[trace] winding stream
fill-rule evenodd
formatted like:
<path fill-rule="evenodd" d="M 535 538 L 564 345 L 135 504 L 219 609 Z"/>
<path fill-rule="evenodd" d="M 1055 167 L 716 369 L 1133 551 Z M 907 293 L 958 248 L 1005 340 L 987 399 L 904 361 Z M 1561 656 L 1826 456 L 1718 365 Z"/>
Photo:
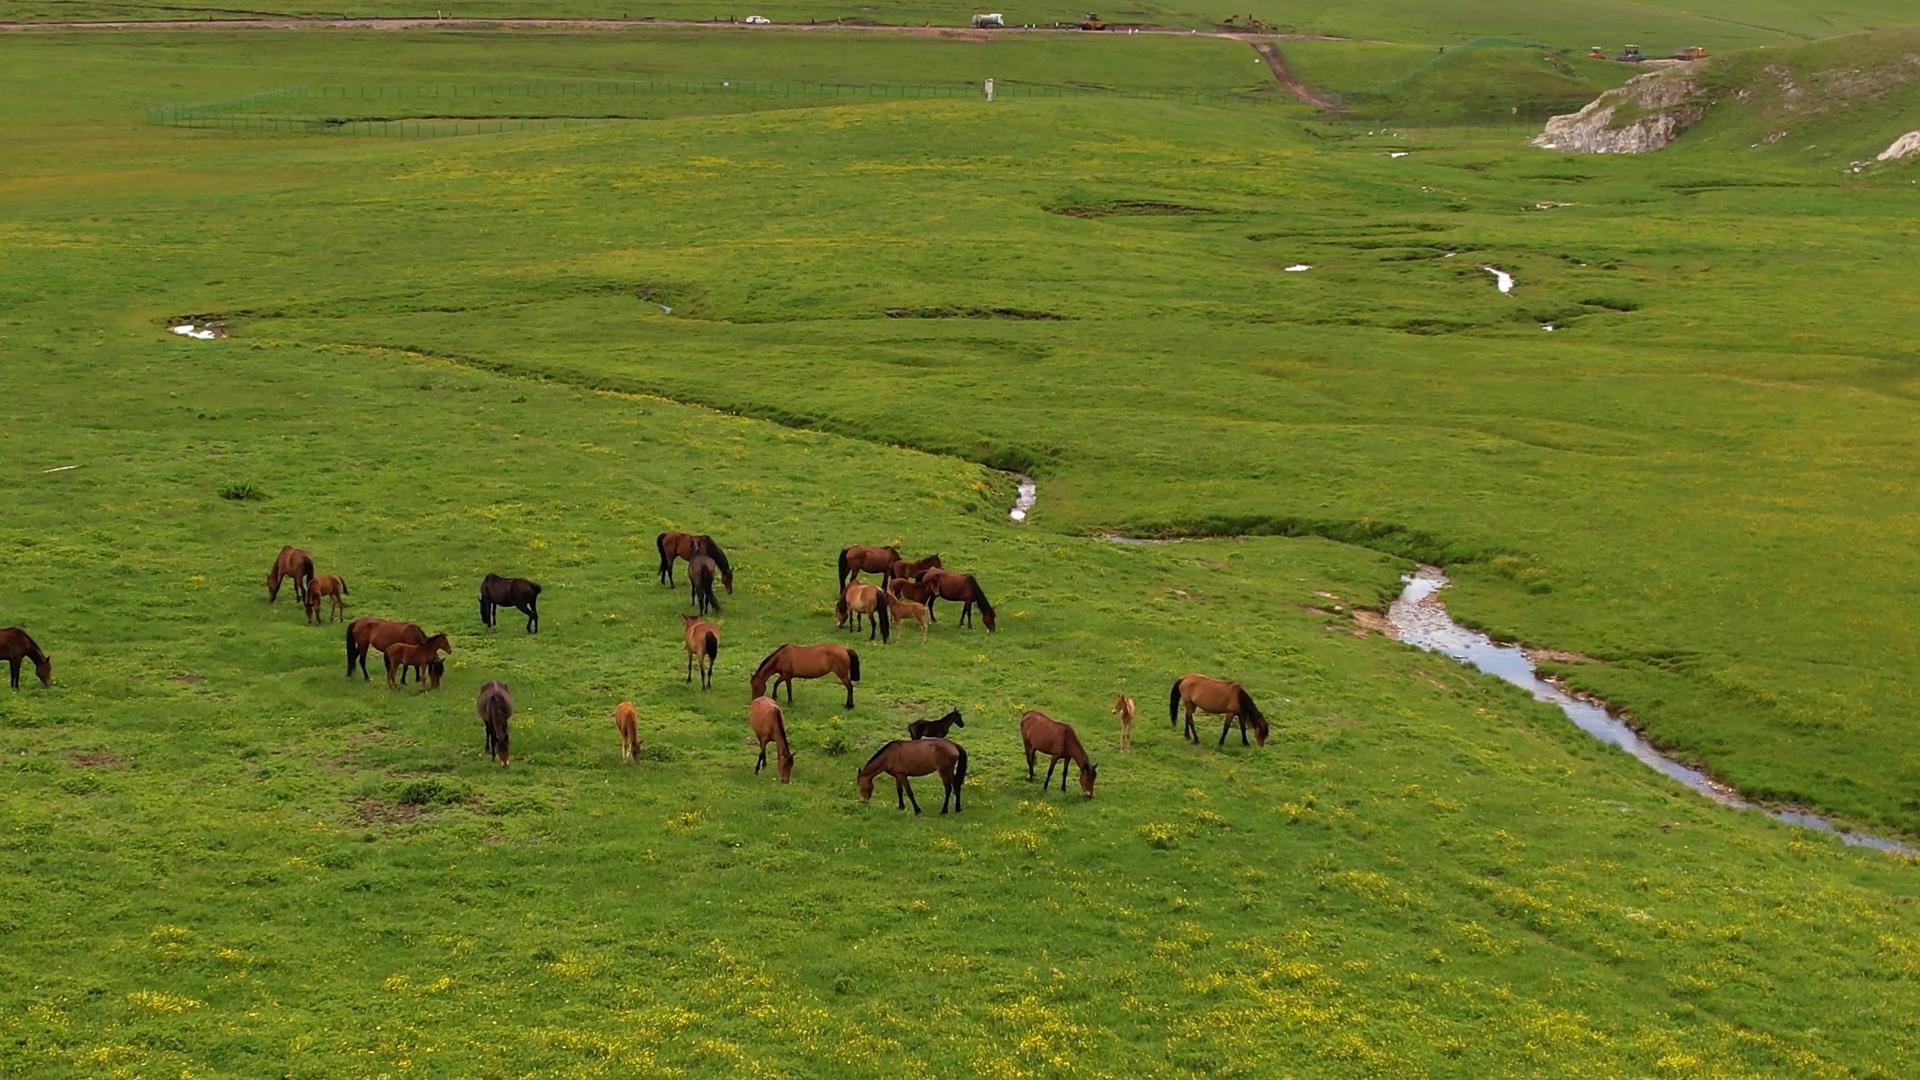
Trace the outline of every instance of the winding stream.
<path fill-rule="evenodd" d="M 1400 641 L 1428 651 L 1439 652 L 1529 692 L 1537 700 L 1557 706 L 1577 727 L 1603 742 L 1618 747 L 1648 767 L 1717 802 L 1737 808 L 1760 811 L 1784 823 L 1829 833 L 1852 845 L 1905 855 L 1920 854 L 1915 848 L 1896 840 L 1843 830 L 1832 821 L 1809 811 L 1766 807 L 1749 800 L 1703 772 L 1666 756 L 1601 704 L 1578 697 L 1541 676 L 1520 646 L 1500 644 L 1453 621 L 1436 595 L 1450 583 L 1440 568 L 1422 565 L 1417 572 L 1402 579 L 1406 586 L 1387 612 L 1388 625 Z"/>
<path fill-rule="evenodd" d="M 1037 500 L 1037 484 L 1032 477 L 1021 474 L 1014 474 L 1018 482 L 1016 503 L 1009 513 L 1010 519 L 1016 522 L 1024 522 Z"/>

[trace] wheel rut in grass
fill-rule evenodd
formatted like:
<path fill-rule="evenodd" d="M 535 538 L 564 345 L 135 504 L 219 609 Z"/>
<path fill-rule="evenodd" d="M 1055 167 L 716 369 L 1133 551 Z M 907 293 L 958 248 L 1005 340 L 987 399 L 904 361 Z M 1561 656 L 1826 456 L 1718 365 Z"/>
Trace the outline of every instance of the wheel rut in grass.
<path fill-rule="evenodd" d="M 1276 46 L 1268 41 L 1252 41 L 1251 46 L 1262 58 L 1280 85 L 1302 101 L 1330 111 L 1338 109 L 1337 104 L 1315 94 L 1293 73 Z"/>

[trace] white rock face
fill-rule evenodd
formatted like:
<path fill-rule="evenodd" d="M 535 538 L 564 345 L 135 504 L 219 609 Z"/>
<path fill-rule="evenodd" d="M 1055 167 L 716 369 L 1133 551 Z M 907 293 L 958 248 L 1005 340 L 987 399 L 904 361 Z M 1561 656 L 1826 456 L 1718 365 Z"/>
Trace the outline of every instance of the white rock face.
<path fill-rule="evenodd" d="M 1875 158 L 1879 161 L 1888 161 L 1903 158 L 1920 152 L 1920 129 L 1906 133 L 1898 138 Z"/>
<path fill-rule="evenodd" d="M 1666 147 L 1681 132 L 1704 116 L 1705 108 L 1693 101 L 1695 68 L 1675 67 L 1639 76 L 1597 98 L 1578 112 L 1550 118 L 1543 132 L 1531 140 L 1533 146 L 1582 153 L 1647 153 Z M 1625 106 L 1639 113 L 1632 120 L 1616 125 L 1615 116 Z"/>

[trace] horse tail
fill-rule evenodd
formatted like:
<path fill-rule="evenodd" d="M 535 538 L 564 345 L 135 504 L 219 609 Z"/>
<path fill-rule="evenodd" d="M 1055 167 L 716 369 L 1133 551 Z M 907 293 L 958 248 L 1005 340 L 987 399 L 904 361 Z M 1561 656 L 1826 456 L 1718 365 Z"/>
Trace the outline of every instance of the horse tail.
<path fill-rule="evenodd" d="M 344 577 L 336 577 L 340 584 L 342 596 L 349 595 L 347 584 Z"/>
<path fill-rule="evenodd" d="M 704 653 L 710 659 L 716 659 L 718 648 L 717 635 L 712 631 L 708 631 L 704 636 Z"/>
<path fill-rule="evenodd" d="M 860 681 L 860 660 L 858 654 L 855 650 L 849 649 L 847 653 L 849 660 L 849 676 L 851 681 L 856 683 Z"/>
<path fill-rule="evenodd" d="M 956 790 L 963 786 L 968 772 L 968 754 L 965 748 L 960 746 L 956 742 L 955 747 L 958 752 L 958 757 L 955 768 L 954 777 L 954 786 Z"/>
<path fill-rule="evenodd" d="M 1175 680 L 1172 686 L 1170 700 L 1170 723 L 1178 727 L 1178 713 L 1181 700 L 1181 688 L 1184 677 Z"/>
<path fill-rule="evenodd" d="M 889 641 L 891 632 L 890 605 L 883 600 L 877 606 L 880 628 L 881 640 L 885 643 Z"/>
<path fill-rule="evenodd" d="M 994 617 L 995 613 L 992 605 L 972 574 L 968 574 L 967 580 L 972 592 L 974 601 L 986 617 Z"/>
<path fill-rule="evenodd" d="M 532 596 L 536 597 L 542 592 L 542 586 L 536 582 L 528 582 Z"/>
<path fill-rule="evenodd" d="M 837 569 L 837 590 L 844 591 L 848 570 L 848 562 L 847 549 L 843 548 L 839 553 Z"/>
<path fill-rule="evenodd" d="M 666 548 L 667 533 L 656 534 L 656 546 L 659 557 L 659 566 L 663 572 L 669 564 L 669 557 Z"/>
<path fill-rule="evenodd" d="M 357 620 L 347 624 L 345 632 L 345 643 L 347 658 L 347 674 L 351 675 L 356 657 L 354 630 Z"/>

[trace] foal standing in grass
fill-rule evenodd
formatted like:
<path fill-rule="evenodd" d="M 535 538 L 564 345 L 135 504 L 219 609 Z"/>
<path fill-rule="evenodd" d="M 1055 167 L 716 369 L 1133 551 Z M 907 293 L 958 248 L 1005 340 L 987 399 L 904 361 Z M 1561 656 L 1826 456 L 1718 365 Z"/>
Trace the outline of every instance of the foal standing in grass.
<path fill-rule="evenodd" d="M 319 614 L 320 601 L 324 598 L 331 598 L 329 621 L 337 621 L 344 618 L 345 605 L 343 597 L 349 594 L 344 579 L 337 575 L 328 574 L 315 576 L 307 586 L 304 604 L 308 621 L 316 625 L 322 624 Z"/>
<path fill-rule="evenodd" d="M 686 682 L 691 683 L 696 663 L 700 666 L 702 689 L 711 689 L 712 674 L 719 646 L 717 627 L 712 623 L 696 615 L 683 615 L 683 645 L 688 658 Z"/>
<path fill-rule="evenodd" d="M 767 759 L 767 744 L 772 741 L 776 749 L 776 768 L 781 783 L 790 782 L 794 757 L 788 742 L 782 711 L 777 703 L 767 697 L 757 697 L 750 703 L 749 718 L 750 727 L 759 744 L 759 754 L 754 771 L 756 775 L 765 767 Z"/>
<path fill-rule="evenodd" d="M 1120 746 L 1122 751 L 1131 751 L 1131 736 L 1135 714 L 1135 701 L 1129 696 L 1122 694 L 1117 697 L 1111 711 L 1119 718 L 1121 727 Z"/>
<path fill-rule="evenodd" d="M 624 764 L 633 764 L 639 755 L 639 743 L 637 737 L 637 713 L 632 703 L 623 701 L 616 708 L 613 715 L 613 720 L 622 740 L 622 759 Z"/>

